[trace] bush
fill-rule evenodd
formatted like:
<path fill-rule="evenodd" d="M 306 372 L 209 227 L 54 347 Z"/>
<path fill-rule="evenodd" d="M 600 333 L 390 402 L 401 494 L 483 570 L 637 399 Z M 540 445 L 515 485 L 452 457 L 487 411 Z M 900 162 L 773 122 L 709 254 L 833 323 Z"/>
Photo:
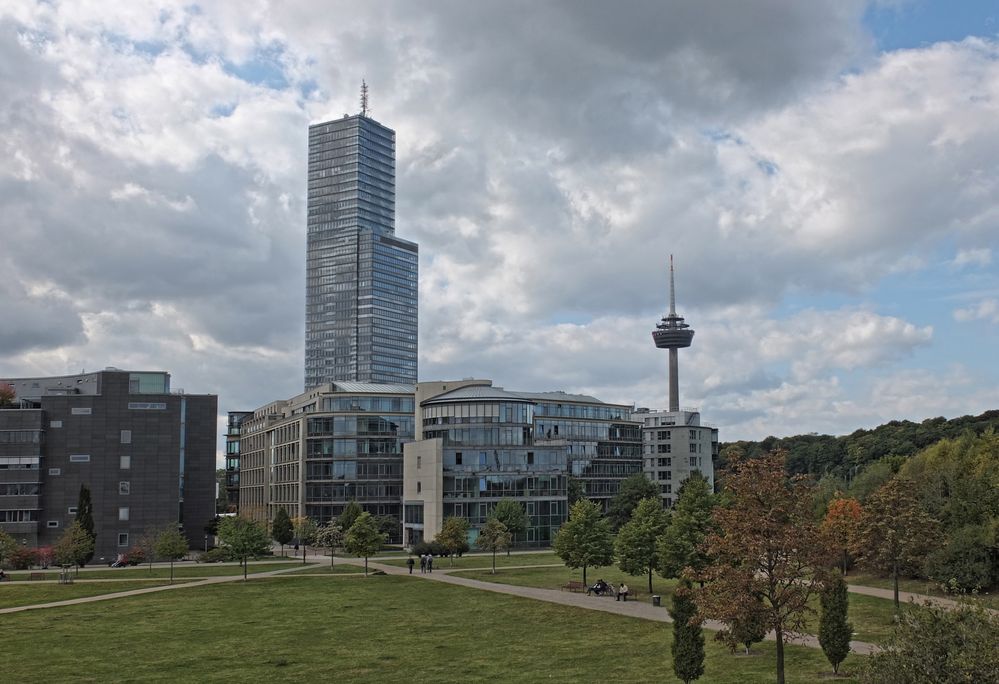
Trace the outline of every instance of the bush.
<path fill-rule="evenodd" d="M 201 554 L 199 558 L 200 562 L 210 563 L 215 562 L 226 562 L 234 560 L 229 549 L 224 547 L 218 547 Z"/>
<path fill-rule="evenodd" d="M 990 551 L 990 540 L 985 527 L 971 525 L 952 532 L 946 544 L 929 555 L 926 564 L 926 573 L 929 578 L 947 586 L 962 592 L 988 589 L 997 579 Z"/>
<path fill-rule="evenodd" d="M 141 547 L 133 547 L 126 552 L 124 560 L 128 565 L 133 566 L 139 565 L 147 561 L 146 552 Z"/>
<path fill-rule="evenodd" d="M 12 569 L 19 570 L 25 570 L 31 568 L 37 562 L 37 553 L 35 549 L 22 546 L 16 549 L 9 554 L 7 561 Z"/>
<path fill-rule="evenodd" d="M 35 551 L 35 563 L 39 565 L 43 568 L 47 568 L 53 564 L 53 554 L 51 546 L 46 546 L 40 547 Z"/>
<path fill-rule="evenodd" d="M 435 541 L 424 541 L 413 545 L 412 552 L 414 555 L 421 556 L 428 554 L 435 556 L 444 556 L 447 552 L 443 545 Z"/>

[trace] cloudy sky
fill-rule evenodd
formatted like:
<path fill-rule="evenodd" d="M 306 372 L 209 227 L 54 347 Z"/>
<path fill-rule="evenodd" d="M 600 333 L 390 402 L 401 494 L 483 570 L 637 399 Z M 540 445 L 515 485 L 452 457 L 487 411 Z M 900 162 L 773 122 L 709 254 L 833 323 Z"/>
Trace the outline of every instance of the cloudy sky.
<path fill-rule="evenodd" d="M 368 81 L 374 118 L 397 130 L 397 233 L 420 243 L 420 378 L 479 376 L 513 389 L 584 391 L 608 400 L 662 408 L 666 401 L 666 354 L 655 349 L 649 333 L 667 306 L 667 258 L 676 255 L 679 309 L 696 331 L 693 348 L 681 352 L 681 404 L 699 407 L 725 440 L 814 432 L 839 434 L 898 418 L 950 417 L 999 407 L 999 8 L 995 2 L 738 0 L 698 3 L 683 0 L 354 2 L 0 0 L 0 377 L 60 374 L 111 366 L 172 371 L 175 388 L 219 394 L 221 411 L 251 408 L 302 391 L 307 124 L 358 111 L 358 83 Z"/>

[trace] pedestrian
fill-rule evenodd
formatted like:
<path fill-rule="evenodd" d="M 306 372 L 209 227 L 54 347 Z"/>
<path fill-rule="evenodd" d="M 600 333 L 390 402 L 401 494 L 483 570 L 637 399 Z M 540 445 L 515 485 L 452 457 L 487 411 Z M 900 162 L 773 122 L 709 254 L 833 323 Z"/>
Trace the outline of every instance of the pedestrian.
<path fill-rule="evenodd" d="M 427 558 L 427 571 L 428 573 L 432 573 L 433 567 L 433 555 L 428 553 Z"/>
<path fill-rule="evenodd" d="M 420 562 L 421 574 L 425 574 L 427 567 L 427 558 L 426 554 L 420 554 Z"/>
<path fill-rule="evenodd" d="M 410 575 L 411 573 L 412 575 L 415 562 L 411 555 L 407 558 L 407 562 L 409 573 Z"/>
<path fill-rule="evenodd" d="M 628 587 L 623 581 L 618 588 L 617 596 L 617 600 L 625 602 L 627 601 L 627 596 L 629 592 Z"/>

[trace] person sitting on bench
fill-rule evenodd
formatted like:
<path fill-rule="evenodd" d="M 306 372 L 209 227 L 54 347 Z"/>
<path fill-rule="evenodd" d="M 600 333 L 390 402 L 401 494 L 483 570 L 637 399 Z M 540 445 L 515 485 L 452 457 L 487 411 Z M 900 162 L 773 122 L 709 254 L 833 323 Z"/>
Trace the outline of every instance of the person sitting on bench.
<path fill-rule="evenodd" d="M 599 596 L 607 593 L 610 588 L 608 584 L 602 579 L 598 579 L 596 583 L 587 589 L 587 595 L 594 593 Z"/>
<path fill-rule="evenodd" d="M 627 585 L 623 581 L 619 587 L 617 594 L 617 600 L 626 602 L 629 589 Z"/>

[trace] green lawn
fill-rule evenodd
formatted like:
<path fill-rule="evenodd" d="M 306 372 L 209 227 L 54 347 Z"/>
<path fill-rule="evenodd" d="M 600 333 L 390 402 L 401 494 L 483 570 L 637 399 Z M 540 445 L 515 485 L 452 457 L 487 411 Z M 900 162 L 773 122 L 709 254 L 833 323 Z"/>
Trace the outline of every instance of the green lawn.
<path fill-rule="evenodd" d="M 526 554 L 514 554 L 510 556 L 503 554 L 497 554 L 496 559 L 497 568 L 501 567 L 554 564 L 562 564 L 561 560 L 552 552 L 542 552 Z M 491 568 L 492 560 L 491 556 L 466 556 L 454 558 L 454 569 Z M 451 569 L 450 559 L 445 558 L 434 557 L 434 569 Z M 407 565 L 405 557 L 398 559 L 387 560 L 377 559 L 370 559 L 389 565 L 403 567 Z M 414 572 L 419 571 L 419 557 L 414 557 Z"/>
<path fill-rule="evenodd" d="M 289 572 L 289 574 L 352 574 L 364 572 L 363 566 L 352 565 L 341 562 L 338 562 L 331 568 L 328 563 L 322 564 L 311 564 L 303 568 Z"/>
<path fill-rule="evenodd" d="M 332 680 L 357 682 L 584 681 L 673 681 L 669 659 L 670 629 L 668 625 L 404 577 L 271 579 L 200 587 L 128 598 L 105 603 L 28 612 L 4 616 L 4 646 L 19 657 L 5 661 L 4 680 L 21 682 L 80 681 L 277 681 Z M 732 656 L 706 633 L 708 656 L 703 682 L 744 683 L 773 682 L 773 644 L 757 645 L 753 657 Z M 787 649 L 788 682 L 813 682 L 830 669 L 819 650 L 791 647 Z M 852 657 L 844 664 L 847 671 L 855 669 L 860 659 Z"/>
<path fill-rule="evenodd" d="M 899 584 L 900 591 L 922 594 L 955 600 L 967 599 L 979 602 L 985 607 L 993 609 L 999 609 L 999 593 L 995 592 L 991 593 L 958 595 L 947 593 L 941 590 L 938 583 L 927 580 L 909 579 L 900 579 Z M 883 578 L 868 574 L 852 573 L 845 578 L 848 584 L 859 585 L 893 590 L 893 582 L 891 578 Z"/>
<path fill-rule="evenodd" d="M 98 570 L 84 570 L 74 577 L 79 580 L 94 579 L 122 579 L 131 578 L 137 579 L 154 578 L 170 578 L 170 567 L 155 566 L 151 569 L 145 566 L 124 568 L 110 568 Z M 175 565 L 174 578 L 185 578 L 243 575 L 242 566 L 236 565 L 193 564 Z M 248 565 L 248 574 L 287 569 L 291 566 L 286 562 L 268 562 Z M 28 580 L 29 573 L 20 571 L 9 573 L 13 581 Z M 58 579 L 59 571 L 43 571 L 46 580 Z"/>
<path fill-rule="evenodd" d="M 97 583 L 76 583 L 69 585 L 52 584 L 6 583 L 0 584 L 0 608 L 39 604 L 119 592 L 164 585 L 170 582 L 160 580 L 144 581 L 101 582 Z"/>

